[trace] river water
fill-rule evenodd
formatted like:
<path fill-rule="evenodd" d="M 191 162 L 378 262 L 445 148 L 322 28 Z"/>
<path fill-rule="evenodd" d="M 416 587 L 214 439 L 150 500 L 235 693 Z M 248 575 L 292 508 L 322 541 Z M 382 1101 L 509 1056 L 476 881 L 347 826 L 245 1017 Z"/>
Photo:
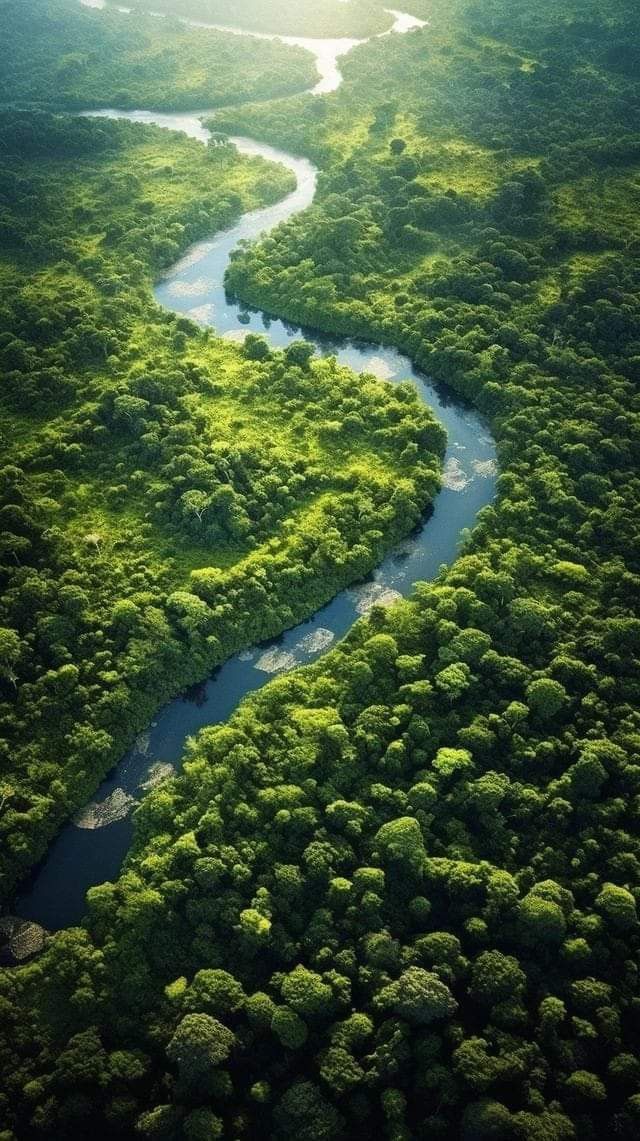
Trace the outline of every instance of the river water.
<path fill-rule="evenodd" d="M 182 17 L 180 22 L 190 27 L 208 29 L 265 40 L 277 40 L 288 45 L 300 47 L 310 52 L 315 58 L 319 79 L 309 93 L 316 95 L 332 93 L 341 85 L 342 77 L 338 60 L 360 44 L 367 43 L 366 39 L 349 38 L 345 37 L 335 39 L 280 35 L 243 28 L 230 24 L 211 23 Z M 392 33 L 403 34 L 426 25 L 426 21 L 395 9 L 385 8 L 384 11 L 394 20 L 388 30 L 379 34 L 380 38 Z M 83 6 L 96 9 L 115 8 L 119 13 L 131 14 L 131 8 L 110 4 L 105 0 L 79 0 Z M 164 19 L 168 14 L 148 9 L 145 14 Z"/>
<path fill-rule="evenodd" d="M 316 190 L 316 170 L 310 162 L 254 140 L 239 137 L 232 140 L 241 152 L 280 162 L 296 175 L 297 188 L 276 205 L 246 213 L 234 227 L 192 247 L 159 283 L 154 292 L 159 303 L 216 330 L 221 336 L 240 341 L 249 330 L 266 336 L 272 347 L 281 348 L 302 335 L 314 343 L 318 355 L 334 355 L 340 363 L 390 382 L 412 379 L 420 395 L 443 425 L 448 435 L 443 487 L 423 525 L 385 558 L 368 580 L 343 591 L 317 613 L 271 643 L 246 650 L 225 662 L 208 681 L 168 703 L 95 793 L 96 799 L 63 828 L 14 909 L 16 914 L 54 931 L 80 921 L 85 911 L 85 897 L 88 887 L 116 877 L 132 840 L 132 810 L 151 784 L 179 768 L 186 739 L 205 726 L 225 721 L 245 695 L 262 687 L 273 675 L 313 661 L 339 639 L 376 602 L 388 602 L 410 593 L 414 581 L 433 579 L 441 566 L 455 560 L 462 533 L 472 527 L 478 511 L 494 499 L 496 479 L 495 445 L 485 422 L 473 409 L 414 369 L 409 359 L 392 348 L 326 337 L 250 309 L 225 293 L 223 281 L 230 254 L 240 240 L 255 238 L 311 204 Z M 196 114 L 167 114 L 109 109 L 92 114 L 120 117 L 182 131 L 205 143 L 209 134 Z"/>

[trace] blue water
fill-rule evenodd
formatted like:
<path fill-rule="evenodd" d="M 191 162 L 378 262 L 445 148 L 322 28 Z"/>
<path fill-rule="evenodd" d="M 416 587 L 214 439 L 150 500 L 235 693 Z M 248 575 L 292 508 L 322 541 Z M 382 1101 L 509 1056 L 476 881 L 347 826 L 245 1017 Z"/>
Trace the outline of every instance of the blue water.
<path fill-rule="evenodd" d="M 491 502 L 495 494 L 495 447 L 487 425 L 476 412 L 413 368 L 409 359 L 393 349 L 341 339 L 331 339 L 252 310 L 225 294 L 223 280 L 230 253 L 241 239 L 253 239 L 310 204 L 316 189 L 316 172 L 311 163 L 250 139 L 234 139 L 240 151 L 281 162 L 296 174 L 298 188 L 274 206 L 248 213 L 233 228 L 193 247 L 160 282 L 154 294 L 161 304 L 215 329 L 219 334 L 238 341 L 249 331 L 265 334 L 271 345 L 279 348 L 302 335 L 315 344 L 318 354 L 335 356 L 340 363 L 390 381 L 410 380 L 448 432 L 444 486 L 423 526 L 388 555 L 366 582 L 342 592 L 310 618 L 267 646 L 255 647 L 228 660 L 207 682 L 170 702 L 98 789 L 94 803 L 101 804 L 118 789 L 131 798 L 126 815 L 105 826 L 92 828 L 72 822 L 62 829 L 14 911 L 53 931 L 79 922 L 85 911 L 85 897 L 88 887 L 116 877 L 133 838 L 131 812 L 154 765 L 160 762 L 179 766 L 186 740 L 204 726 L 225 721 L 245 695 L 263 686 L 277 672 L 313 661 L 349 628 L 373 603 L 409 594 L 414 581 L 432 579 L 441 566 L 455 560 L 462 532 L 471 527 L 480 508 Z M 197 115 L 107 111 L 100 113 L 182 130 L 204 142 L 209 136 Z"/>

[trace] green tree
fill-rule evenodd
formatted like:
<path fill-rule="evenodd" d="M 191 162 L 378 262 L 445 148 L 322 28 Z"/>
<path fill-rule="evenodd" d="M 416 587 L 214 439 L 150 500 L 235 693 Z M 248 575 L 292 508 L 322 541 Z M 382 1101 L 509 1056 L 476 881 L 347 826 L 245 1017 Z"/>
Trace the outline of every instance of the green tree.
<path fill-rule="evenodd" d="M 550 678 L 539 678 L 530 683 L 526 690 L 527 700 L 532 713 L 543 720 L 554 718 L 567 702 L 567 693 L 564 686 Z"/>
<path fill-rule="evenodd" d="M 185 1016 L 178 1025 L 166 1049 L 167 1058 L 178 1067 L 181 1080 L 190 1086 L 211 1076 L 214 1068 L 228 1059 L 235 1042 L 235 1036 L 229 1029 L 216 1019 L 205 1013 L 192 1013 Z"/>
<path fill-rule="evenodd" d="M 596 900 L 596 907 L 612 926 L 622 931 L 628 930 L 637 926 L 637 915 L 635 898 L 626 888 L 610 883 L 605 883 Z"/>
<path fill-rule="evenodd" d="M 290 1049 L 299 1049 L 306 1042 L 308 1035 L 308 1029 L 304 1020 L 294 1011 L 287 1006 L 280 1006 L 275 1009 L 271 1021 L 271 1029 L 278 1038 L 282 1045 Z"/>
<path fill-rule="evenodd" d="M 185 1119 L 182 1128 L 187 1141 L 215 1141 L 223 1136 L 224 1122 L 209 1109 L 203 1107 L 192 1111 Z"/>
<path fill-rule="evenodd" d="M 331 988 L 322 980 L 321 976 L 299 963 L 289 974 L 284 977 L 280 987 L 283 998 L 288 1005 L 301 1016 L 313 1018 L 329 1014 L 331 1009 L 332 997 Z"/>
<path fill-rule="evenodd" d="M 415 871 L 419 871 L 426 856 L 426 852 L 420 827 L 416 819 L 412 817 L 400 817 L 381 826 L 375 836 L 375 842 L 381 854 L 382 860 L 405 865 Z"/>
<path fill-rule="evenodd" d="M 519 922 L 524 939 L 528 945 L 542 949 L 549 945 L 557 945 L 563 940 L 566 930 L 566 921 L 562 910 L 558 904 L 530 892 L 519 904 Z"/>
<path fill-rule="evenodd" d="M 418 967 L 409 967 L 397 980 L 382 988 L 376 1000 L 379 1005 L 390 1009 L 411 1023 L 422 1025 L 448 1017 L 456 1011 L 458 1005 L 446 984 L 435 974 Z"/>
<path fill-rule="evenodd" d="M 343 1119 L 336 1109 L 323 1098 L 317 1086 L 308 1081 L 300 1081 L 293 1084 L 284 1094 L 276 1107 L 274 1116 L 276 1125 L 275 1137 L 280 1141 L 296 1136 L 302 1141 L 339 1141 L 345 1134 Z"/>
<path fill-rule="evenodd" d="M 519 999 L 526 985 L 526 977 L 518 961 L 512 956 L 506 955 L 496 950 L 481 952 L 473 964 L 469 994 L 474 1000 L 483 1005 L 491 1006 L 506 999 Z"/>

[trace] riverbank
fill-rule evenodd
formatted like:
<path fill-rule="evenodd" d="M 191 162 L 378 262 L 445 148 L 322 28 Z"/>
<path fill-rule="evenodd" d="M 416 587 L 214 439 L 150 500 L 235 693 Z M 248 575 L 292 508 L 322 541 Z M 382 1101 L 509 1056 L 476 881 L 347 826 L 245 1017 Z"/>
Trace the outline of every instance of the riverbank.
<path fill-rule="evenodd" d="M 261 687 L 275 674 L 315 660 L 373 605 L 410 594 L 414 581 L 432 579 L 441 567 L 456 558 L 460 538 L 471 528 L 478 511 L 494 498 L 496 476 L 495 449 L 486 421 L 468 406 L 415 370 L 409 358 L 390 348 L 319 336 L 253 310 L 224 293 L 224 274 L 237 242 L 253 239 L 309 206 L 315 194 L 316 173 L 311 163 L 254 140 L 234 138 L 240 152 L 280 163 L 296 174 L 297 188 L 279 203 L 247 214 L 231 229 L 193 246 L 157 284 L 155 296 L 162 305 L 197 321 L 221 335 L 240 341 L 250 332 L 264 336 L 273 348 L 284 348 L 303 335 L 321 356 L 332 357 L 355 371 L 368 373 L 388 382 L 413 381 L 421 400 L 430 407 L 448 434 L 444 464 L 444 484 L 427 519 L 415 535 L 400 542 L 364 585 L 346 588 L 316 614 L 270 643 L 242 651 L 230 659 L 202 686 L 166 706 L 98 790 L 90 808 L 90 818 L 104 823 L 88 829 L 81 819 L 63 827 L 32 882 L 15 907 L 16 915 L 35 920 L 52 930 L 81 921 L 87 888 L 117 874 L 132 840 L 132 814 L 156 765 L 169 764 L 178 772 L 186 740 L 203 727 L 226 720 L 244 696 Z M 183 131 L 203 143 L 209 135 L 197 116 L 107 111 L 103 113 Z M 115 818 L 111 810 L 114 796 L 120 809 Z"/>

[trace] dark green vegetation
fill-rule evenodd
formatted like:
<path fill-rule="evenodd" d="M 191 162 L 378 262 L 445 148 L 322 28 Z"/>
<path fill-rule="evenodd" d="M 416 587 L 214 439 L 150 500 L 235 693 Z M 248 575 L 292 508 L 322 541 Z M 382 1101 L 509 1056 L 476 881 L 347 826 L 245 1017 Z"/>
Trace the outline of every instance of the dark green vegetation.
<path fill-rule="evenodd" d="M 188 28 L 178 21 L 134 14 L 125 19 L 122 13 L 83 8 L 77 0 L 0 0 L 0 102 L 40 102 L 71 109 L 110 106 L 122 108 L 182 109 L 210 107 L 255 98 L 267 98 L 304 89 L 313 84 L 316 73 L 313 57 L 302 49 L 266 40 L 257 40 L 210 30 Z"/>
<path fill-rule="evenodd" d="M 42 958 L 4 978 L 7 1136 L 214 1138 L 338 1139 L 356 1137 L 536 1141 L 637 1137 L 640 1124 L 639 998 L 640 778 L 638 567 L 640 316 L 636 219 L 640 156 L 636 5 L 432 0 L 430 30 L 360 48 L 345 65 L 348 83 L 328 100 L 298 99 L 221 118 L 315 156 L 325 166 L 316 207 L 235 261 L 230 281 L 245 297 L 297 318 L 394 342 L 489 413 L 499 443 L 500 499 L 484 512 L 463 556 L 436 584 L 419 586 L 412 601 L 372 613 L 322 664 L 278 680 L 241 708 L 229 725 L 205 732 L 192 748 L 182 777 L 151 794 L 139 811 L 136 845 L 121 881 L 92 890 L 88 927 L 56 937 Z"/>
<path fill-rule="evenodd" d="M 227 226 L 241 211 L 282 196 L 293 180 L 281 167 L 241 158 L 232 146 L 204 147 L 179 135 L 127 123 L 11 112 L 0 117 L 3 260 L 0 264 L 0 356 L 4 373 L 0 424 L 3 433 L 1 671 L 3 758 L 0 868 L 5 892 L 17 874 L 35 862 L 60 822 L 81 804 L 162 701 L 203 676 L 234 650 L 283 630 L 375 565 L 391 541 L 411 528 L 436 490 L 443 436 L 410 387 L 390 388 L 371 378 L 359 381 L 329 360 L 310 365 L 304 341 L 274 355 L 254 336 L 242 350 L 160 310 L 150 299 L 151 277 L 197 237 Z"/>
<path fill-rule="evenodd" d="M 155 10 L 206 21 L 269 33 L 278 33 L 289 36 L 324 37 L 363 37 L 383 32 L 391 26 L 393 18 L 377 0 L 322 0 L 315 2 L 308 0 L 237 0 L 231 5 L 228 0 L 153 0 L 152 6 Z M 146 1 L 135 0 L 132 6 L 144 10 L 147 6 Z"/>

